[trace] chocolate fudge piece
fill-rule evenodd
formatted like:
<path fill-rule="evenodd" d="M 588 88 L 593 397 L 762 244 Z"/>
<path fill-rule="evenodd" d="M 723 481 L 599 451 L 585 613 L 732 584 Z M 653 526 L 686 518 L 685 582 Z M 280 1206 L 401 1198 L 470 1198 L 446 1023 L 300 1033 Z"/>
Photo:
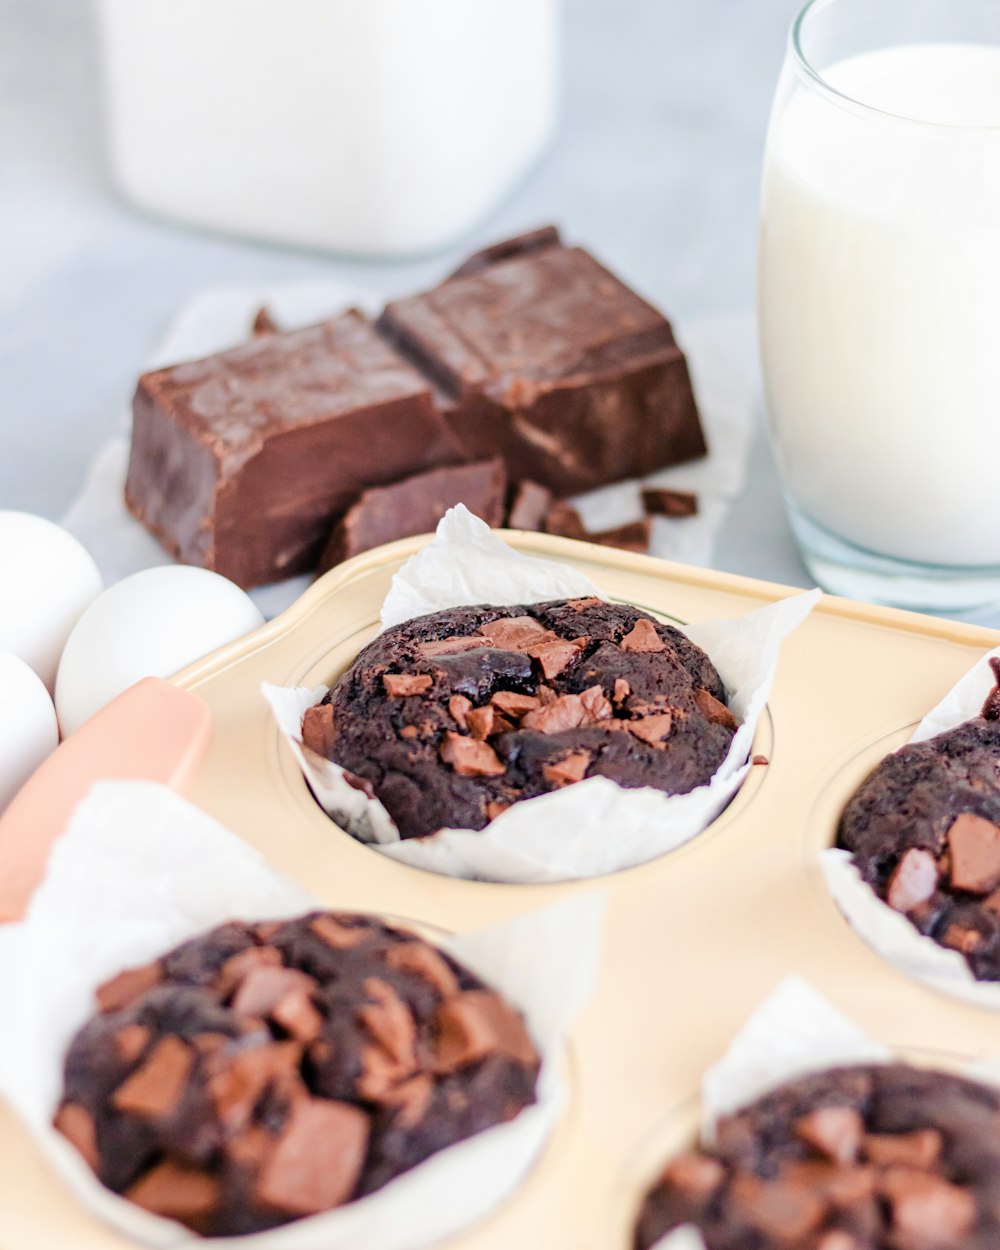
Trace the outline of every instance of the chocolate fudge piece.
<path fill-rule="evenodd" d="M 553 502 L 552 493 L 537 483 L 530 481 L 522 481 L 515 486 L 512 492 L 506 523 L 510 528 L 531 531 L 543 531 L 545 518 Z"/>
<path fill-rule="evenodd" d="M 1000 723 L 990 697 L 983 715 L 924 742 L 905 746 L 884 759 L 863 783 L 844 809 L 837 843 L 851 852 L 860 874 L 883 901 L 902 914 L 925 936 L 963 955 L 977 980 L 1000 981 Z"/>
<path fill-rule="evenodd" d="M 635 1250 L 649 1250 L 668 1232 L 689 1223 L 699 1229 L 709 1250 L 994 1250 L 1000 1243 L 1000 1094 L 997 1089 L 939 1072 L 893 1064 L 839 1068 L 795 1080 L 720 1121 L 713 1150 L 700 1150 L 672 1159 L 644 1200 L 635 1234 Z"/>
<path fill-rule="evenodd" d="M 454 279 L 467 276 L 481 271 L 503 261 L 536 253 L 549 248 L 562 246 L 560 235 L 556 227 L 548 225 L 487 247 L 473 254 L 450 276 Z"/>
<path fill-rule="evenodd" d="M 671 794 L 686 793 L 709 781 L 725 757 L 737 725 L 725 702 L 725 687 L 708 657 L 677 629 L 658 622 L 639 609 L 593 598 L 509 607 L 478 606 L 440 611 L 388 629 L 361 652 L 320 706 L 328 712 L 302 728 L 305 744 L 343 767 L 382 801 L 404 838 L 428 835 L 445 826 L 479 830 L 512 804 L 594 776 L 604 776 L 627 788 L 653 787 Z"/>
<path fill-rule="evenodd" d="M 651 535 L 651 523 L 648 517 L 607 530 L 594 533 L 588 535 L 589 540 L 595 543 L 638 553 L 648 553 Z"/>
<path fill-rule="evenodd" d="M 299 919 L 261 924 L 229 923 L 180 946 L 151 965 L 122 973 L 98 990 L 99 1013 L 76 1034 L 65 1061 L 65 1087 L 55 1123 L 107 1187 L 154 1213 L 180 1221 L 202 1235 L 233 1236 L 263 1230 L 361 1198 L 455 1142 L 512 1119 L 534 1100 L 540 1059 L 518 1012 L 449 956 L 409 933 L 351 913 L 314 913 Z"/>
<path fill-rule="evenodd" d="M 706 449 L 686 364 L 667 320 L 582 249 L 550 244 L 509 254 L 499 244 L 495 261 L 478 257 L 472 272 L 451 279 L 430 292 L 389 304 L 378 323 L 384 334 L 437 385 L 444 412 L 467 457 L 502 454 L 512 477 L 533 479 L 559 495 L 570 495 L 700 456 Z"/>
<path fill-rule="evenodd" d="M 697 494 L 665 488 L 647 488 L 642 491 L 642 500 L 645 511 L 651 515 L 660 515 L 672 518 L 688 517 L 697 515 L 699 510 Z"/>
<path fill-rule="evenodd" d="M 555 501 L 545 514 L 543 526 L 545 532 L 557 536 L 582 541 L 589 541 L 591 537 L 578 510 L 573 506 L 562 501 Z"/>
<path fill-rule="evenodd" d="M 266 333 L 239 347 L 202 360 L 152 372 L 141 378 L 135 398 L 132 448 L 126 490 L 127 505 L 177 559 L 216 570 L 246 588 L 266 583 L 314 568 L 333 523 L 364 489 L 461 459 L 424 378 L 389 347 L 360 313 L 352 311 L 321 325 L 289 333 Z"/>
<path fill-rule="evenodd" d="M 324 571 L 349 558 L 388 542 L 433 531 L 448 509 L 460 503 L 492 527 L 502 526 L 505 514 L 506 474 L 501 458 L 441 468 L 406 478 L 398 483 L 365 491 L 333 530 L 320 562 L 320 570 Z"/>

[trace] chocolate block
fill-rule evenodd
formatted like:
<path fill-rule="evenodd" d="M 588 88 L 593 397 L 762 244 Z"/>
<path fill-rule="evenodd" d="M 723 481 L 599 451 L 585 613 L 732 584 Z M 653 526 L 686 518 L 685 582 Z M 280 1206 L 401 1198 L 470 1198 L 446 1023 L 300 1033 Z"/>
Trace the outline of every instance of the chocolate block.
<path fill-rule="evenodd" d="M 333 530 L 320 562 L 320 569 L 324 571 L 345 560 L 384 543 L 433 531 L 448 509 L 461 502 L 493 528 L 503 524 L 506 475 L 502 460 L 497 458 L 472 464 L 445 467 L 409 477 L 397 483 L 364 492 Z"/>
<path fill-rule="evenodd" d="M 487 247 L 473 254 L 451 275 L 452 279 L 463 277 L 479 272 L 497 263 L 510 259 L 536 253 L 553 246 L 561 247 L 562 243 L 558 230 L 553 226 L 546 226 Z"/>
<path fill-rule="evenodd" d="M 639 553 L 648 553 L 651 535 L 651 522 L 649 517 L 604 531 L 588 534 L 588 540 L 597 544 Z"/>
<path fill-rule="evenodd" d="M 354 310 L 321 325 L 290 333 L 266 333 L 239 347 L 203 360 L 156 371 L 141 377 L 135 398 L 132 449 L 126 489 L 127 505 L 177 559 L 218 571 L 247 589 L 314 568 L 332 523 L 362 491 L 422 470 L 462 460 L 425 379 L 384 342 L 367 319 Z"/>
<path fill-rule="evenodd" d="M 468 457 L 502 454 L 512 477 L 531 478 L 559 495 L 569 495 L 701 456 L 706 449 L 685 360 L 666 319 L 584 251 L 548 242 L 544 247 L 513 251 L 503 245 L 476 257 L 471 272 L 453 278 L 428 293 L 390 303 L 379 321 L 381 331 L 437 385 L 445 416 Z"/>
<path fill-rule="evenodd" d="M 524 481 L 517 484 L 512 493 L 507 521 L 509 528 L 531 531 L 543 531 L 546 516 L 553 503 L 552 493 L 533 481 Z"/>

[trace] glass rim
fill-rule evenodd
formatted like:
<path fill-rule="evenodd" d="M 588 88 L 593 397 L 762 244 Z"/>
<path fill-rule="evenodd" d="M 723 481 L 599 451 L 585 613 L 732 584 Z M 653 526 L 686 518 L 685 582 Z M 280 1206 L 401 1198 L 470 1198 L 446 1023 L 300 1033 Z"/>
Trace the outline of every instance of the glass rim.
<path fill-rule="evenodd" d="M 808 0 L 791 26 L 788 40 L 791 59 L 797 73 L 807 86 L 826 97 L 837 106 L 877 120 L 933 131 L 971 134 L 980 133 L 1000 132 L 1000 123 L 959 123 L 931 121 L 888 110 L 866 102 L 835 87 L 811 61 L 804 48 L 804 36 L 807 25 L 817 12 L 836 4 L 839 0 Z"/>

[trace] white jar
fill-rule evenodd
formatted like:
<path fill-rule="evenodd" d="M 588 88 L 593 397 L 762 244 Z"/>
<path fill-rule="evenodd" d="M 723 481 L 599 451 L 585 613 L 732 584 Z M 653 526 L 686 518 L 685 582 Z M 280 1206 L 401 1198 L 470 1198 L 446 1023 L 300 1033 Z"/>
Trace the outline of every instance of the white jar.
<path fill-rule="evenodd" d="M 535 162 L 553 136 L 556 121 L 558 0 L 100 0 L 112 154 L 119 187 L 138 207 L 195 225 L 292 244 L 376 256 L 416 253 L 446 245 L 486 215 Z"/>

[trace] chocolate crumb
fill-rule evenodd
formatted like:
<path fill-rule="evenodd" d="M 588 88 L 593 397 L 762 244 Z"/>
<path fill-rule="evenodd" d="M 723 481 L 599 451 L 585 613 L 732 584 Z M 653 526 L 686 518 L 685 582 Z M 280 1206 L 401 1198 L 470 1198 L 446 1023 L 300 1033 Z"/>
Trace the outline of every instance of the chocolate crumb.
<path fill-rule="evenodd" d="M 698 514 L 699 508 L 697 495 L 691 492 L 662 488 L 645 488 L 641 493 L 644 510 L 649 514 L 675 518 L 691 517 Z"/>

